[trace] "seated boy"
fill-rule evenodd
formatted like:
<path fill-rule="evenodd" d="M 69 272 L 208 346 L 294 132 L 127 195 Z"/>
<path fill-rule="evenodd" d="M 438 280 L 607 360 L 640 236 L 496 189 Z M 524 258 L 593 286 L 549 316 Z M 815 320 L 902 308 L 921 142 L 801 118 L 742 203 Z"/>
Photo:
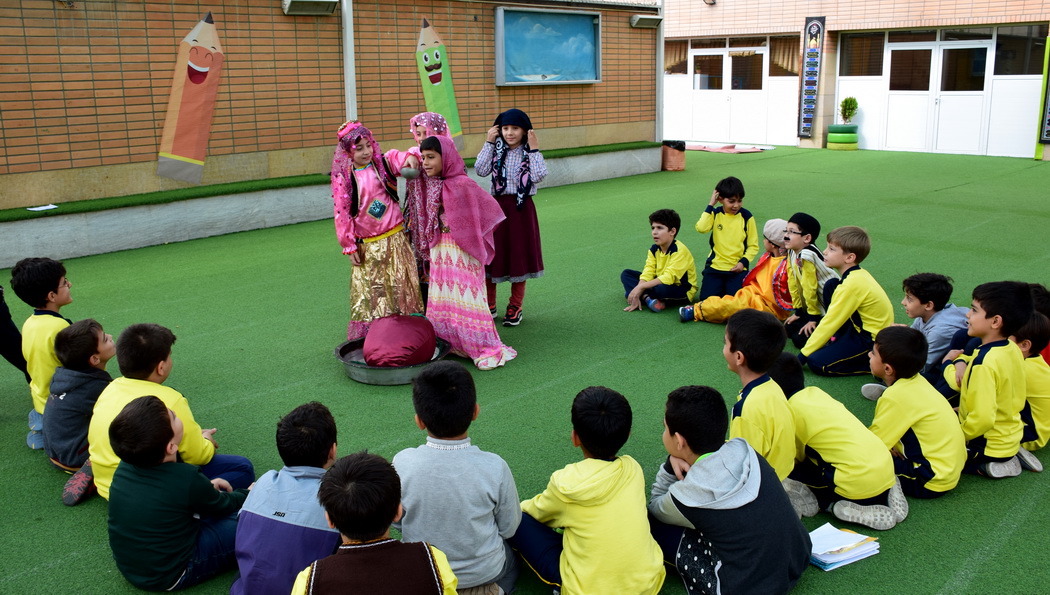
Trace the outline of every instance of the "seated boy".
<path fill-rule="evenodd" d="M 781 319 L 787 318 L 787 310 L 791 305 L 791 297 L 788 290 L 786 257 L 782 247 L 786 222 L 782 219 L 771 219 L 764 225 L 763 255 L 755 266 L 745 277 L 743 287 L 733 295 L 709 297 L 694 305 L 683 306 L 679 310 L 680 322 L 703 321 L 718 323 L 724 322 L 735 312 L 748 308 L 769 312 Z"/>
<path fill-rule="evenodd" d="M 236 535 L 236 557 L 240 575 L 231 586 L 230 595 L 251 594 L 289 594 L 298 572 L 314 561 L 332 554 L 340 542 L 338 531 L 329 526 L 323 509 L 317 498 L 321 478 L 336 459 L 336 423 L 329 409 L 319 402 L 311 402 L 295 408 L 277 423 L 276 444 L 284 466 L 280 471 L 269 471 L 257 480 L 239 513 Z"/>
<path fill-rule="evenodd" d="M 793 469 L 795 452 L 794 421 L 781 388 L 768 377 L 767 371 L 782 351 L 787 341 L 782 323 L 772 314 L 755 310 L 743 310 L 730 317 L 726 327 L 723 355 L 730 370 L 739 376 L 742 387 L 732 411 L 728 438 L 743 438 L 772 466 L 780 480 L 784 480 Z"/>
<path fill-rule="evenodd" d="M 1029 287 L 1033 302 L 1033 306 L 1034 310 L 1050 318 L 1050 291 L 1044 285 L 1037 283 L 1029 283 Z M 1050 343 L 1040 353 L 1045 361 L 1050 365 Z"/>
<path fill-rule="evenodd" d="M 824 301 L 824 289 L 828 280 L 839 280 L 838 274 L 825 264 L 822 251 L 816 246 L 815 241 L 819 236 L 821 227 L 817 219 L 806 213 L 801 212 L 793 214 L 787 224 L 784 247 L 788 250 L 789 273 L 788 284 L 792 301 L 793 313 L 784 321 L 789 340 L 799 349 L 804 346 L 809 336 L 826 311 L 826 305 Z"/>
<path fill-rule="evenodd" d="M 177 337 L 168 329 L 157 324 L 143 323 L 129 326 L 119 336 L 116 347 L 116 355 L 122 376 L 114 380 L 104 389 L 94 407 L 88 433 L 90 460 L 96 488 L 101 496 L 108 499 L 110 484 L 119 459 L 109 443 L 108 428 L 113 419 L 129 402 L 141 396 L 152 395 L 159 397 L 181 420 L 185 430 L 179 444 L 179 452 L 182 462 L 200 466 L 203 474 L 212 479 L 220 477 L 227 480 L 235 488 L 247 488 L 254 480 L 254 468 L 245 457 L 216 454 L 215 428 L 204 430 L 196 422 L 185 397 L 177 391 L 163 385 L 172 371 L 172 347 Z"/>
<path fill-rule="evenodd" d="M 553 473 L 546 489 L 534 498 L 522 502 L 522 522 L 510 543 L 544 582 L 559 587 L 563 595 L 607 593 L 654 594 L 659 592 L 665 577 L 660 548 L 651 535 L 646 512 L 645 481 L 641 467 L 632 457 L 616 454 L 629 438 L 632 420 L 631 406 L 622 395 L 608 388 L 592 386 L 581 391 L 574 399 L 571 410 L 573 446 L 581 448 L 584 459 Z M 564 528 L 564 534 L 556 533 L 555 528 Z"/>
<path fill-rule="evenodd" d="M 22 328 L 22 354 L 27 363 L 33 407 L 28 416 L 29 431 L 27 435 L 27 445 L 33 449 L 43 449 L 45 445 L 43 430 L 43 414 L 50 390 L 51 378 L 60 363 L 55 353 L 54 342 L 56 334 L 72 322 L 60 315 L 60 308 L 73 302 L 70 294 L 71 284 L 65 276 L 66 271 L 62 263 L 48 258 L 27 258 L 18 262 L 11 270 L 11 285 L 17 296 L 34 309 L 34 314 L 27 318 Z"/>
<path fill-rule="evenodd" d="M 677 212 L 670 209 L 662 209 L 652 213 L 649 217 L 654 243 L 649 250 L 643 272 L 627 269 L 622 272 L 621 279 L 628 305 L 623 310 L 628 311 L 640 310 L 644 306 L 655 312 L 663 310 L 667 304 L 688 303 L 697 292 L 695 260 L 687 247 L 676 239 L 681 220 Z"/>
<path fill-rule="evenodd" d="M 1010 338 L 1020 349 L 1024 358 L 1026 402 L 1021 412 L 1021 417 L 1024 424 L 1021 447 L 1018 451 L 1018 458 L 1023 468 L 1041 473 L 1043 466 L 1037 457 L 1031 452 L 1043 448 L 1050 439 L 1050 367 L 1040 354 L 1050 342 L 1050 319 L 1038 311 L 1034 311 L 1026 324 L 1016 331 Z"/>
<path fill-rule="evenodd" d="M 223 479 L 207 479 L 195 466 L 177 461 L 184 424 L 157 396 L 145 396 L 131 400 L 114 418 L 109 430 L 109 441 L 120 460 L 110 489 L 108 530 L 113 557 L 122 575 L 137 588 L 154 591 L 175 590 L 192 586 L 233 567 L 236 513 L 249 493 L 244 489 L 235 490 Z"/>
<path fill-rule="evenodd" d="M 729 423 L 723 397 L 711 387 L 686 386 L 669 393 L 665 411 L 663 443 L 669 455 L 658 471 L 649 502 L 653 535 L 661 546 L 666 563 L 677 568 L 688 593 L 695 584 L 708 585 L 701 591 L 711 593 L 786 593 L 792 589 L 808 563 L 812 546 L 808 532 L 799 520 L 773 468 L 745 441 L 739 438 L 724 442 Z"/>
<path fill-rule="evenodd" d="M 511 593 L 518 573 L 513 552 L 505 541 L 514 534 L 521 520 L 521 511 L 514 479 L 506 462 L 496 454 L 483 451 L 472 444 L 466 432 L 479 413 L 474 382 L 468 370 L 455 361 L 438 361 L 424 368 L 413 380 L 413 402 L 416 424 L 428 434 L 424 445 L 399 452 L 392 462 L 401 480 L 404 515 L 394 526 L 400 529 L 405 541 L 427 541 L 444 552 L 462 590 L 491 585 Z"/>
<path fill-rule="evenodd" d="M 335 554 L 316 561 L 299 573 L 291 590 L 292 595 L 359 593 L 378 593 L 455 595 L 458 581 L 442 551 L 424 542 L 403 542 L 390 538 L 390 525 L 402 517 L 400 480 L 394 467 L 380 456 L 360 451 L 337 460 L 322 478 L 318 496 L 330 525 L 339 530 L 342 542 Z"/>
<path fill-rule="evenodd" d="M 881 440 L 864 426 L 845 406 L 817 387 L 805 387 L 802 366 L 791 354 L 782 354 L 770 369 L 769 375 L 784 391 L 795 422 L 795 466 L 784 486 L 795 509 L 803 516 L 813 516 L 820 510 L 831 511 L 837 519 L 862 525 L 877 530 L 888 530 L 906 518 L 908 511 L 907 501 L 896 481 L 892 456 Z"/>
<path fill-rule="evenodd" d="M 869 370 L 867 355 L 873 344 L 875 334 L 893 322 L 892 306 L 886 293 L 868 272 L 858 266 L 870 253 L 870 240 L 865 230 L 851 225 L 833 230 L 827 236 L 827 247 L 824 253 L 826 265 L 841 273 L 841 282 L 829 281 L 825 284 L 825 300 L 827 313 L 810 335 L 798 357 L 801 364 L 807 364 L 814 373 L 827 376 L 867 374 Z"/>
<path fill-rule="evenodd" d="M 752 260 L 758 255 L 758 240 L 757 225 L 750 211 L 741 207 L 745 192 L 742 182 L 738 178 L 730 176 L 718 182 L 712 194 L 709 204 L 695 226 L 696 231 L 702 234 L 711 233 L 710 241 L 711 251 L 707 258 L 702 274 L 702 282 L 698 297 L 700 301 L 713 296 L 733 295 L 742 288 L 744 278 Z M 716 208 L 719 203 L 723 205 Z"/>
<path fill-rule="evenodd" d="M 944 378 L 952 389 L 959 392 L 958 416 L 967 445 L 967 461 L 964 472 L 995 478 L 1013 477 L 1020 474 L 1022 468 L 1017 456 L 1024 428 L 1020 413 L 1026 402 L 1024 358 L 1018 346 L 1008 340 L 1030 317 L 1033 310 L 1030 291 L 1026 283 L 1004 281 L 982 284 L 974 289 L 971 308 L 968 313 L 968 333 L 982 342 L 972 355 L 963 354 L 957 350 L 949 352 L 943 365 Z"/>
<path fill-rule="evenodd" d="M 906 496 L 922 498 L 937 498 L 957 486 L 966 458 L 965 441 L 955 413 L 947 401 L 920 373 L 926 360 L 924 356 L 927 350 L 926 339 L 918 329 L 891 325 L 878 333 L 870 357 L 870 372 L 888 387 L 877 402 L 873 421 L 869 428 L 892 453 L 896 475 Z"/>

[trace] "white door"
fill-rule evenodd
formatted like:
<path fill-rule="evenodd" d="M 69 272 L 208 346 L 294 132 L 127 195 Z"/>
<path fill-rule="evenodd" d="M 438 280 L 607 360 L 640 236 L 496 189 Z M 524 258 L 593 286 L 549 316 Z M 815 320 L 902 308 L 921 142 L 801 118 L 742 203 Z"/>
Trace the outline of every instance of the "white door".
<path fill-rule="evenodd" d="M 728 57 L 730 64 L 730 87 L 728 91 L 730 119 L 728 140 L 734 143 L 763 144 L 767 142 L 767 103 L 768 99 L 765 62 L 765 49 L 760 50 L 731 50 Z"/>
<path fill-rule="evenodd" d="M 767 142 L 767 100 L 765 62 L 765 48 L 744 50 L 695 50 L 691 52 L 689 73 L 692 83 L 692 139 L 720 143 L 748 143 L 755 144 Z"/>
<path fill-rule="evenodd" d="M 710 51 L 691 52 L 689 70 L 692 83 L 692 126 L 690 138 L 694 140 L 716 142 L 729 142 L 730 101 L 726 89 L 725 76 L 727 57 L 725 51 Z"/>

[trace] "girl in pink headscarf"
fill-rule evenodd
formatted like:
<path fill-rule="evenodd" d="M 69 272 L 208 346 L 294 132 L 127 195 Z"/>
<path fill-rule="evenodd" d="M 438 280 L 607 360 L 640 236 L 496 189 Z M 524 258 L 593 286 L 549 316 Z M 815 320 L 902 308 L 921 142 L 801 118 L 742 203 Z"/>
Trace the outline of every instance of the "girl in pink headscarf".
<path fill-rule="evenodd" d="M 332 166 L 331 181 L 337 239 L 353 264 L 350 287 L 351 313 L 347 333 L 348 341 L 364 337 L 372 320 L 392 315 L 421 313 L 423 309 L 415 260 L 406 234 L 398 197 L 395 177 L 403 165 L 404 158 L 393 151 L 384 156 L 370 131 L 359 122 L 350 121 L 340 128 Z"/>
<path fill-rule="evenodd" d="M 488 309 L 485 285 L 485 264 L 491 261 L 494 253 L 493 230 L 505 218 L 496 200 L 466 175 L 464 163 L 449 136 L 433 136 L 425 139 L 420 146 L 423 174 L 409 185 L 409 204 L 418 204 L 415 233 L 430 262 L 430 285 L 427 303 L 427 317 L 433 324 L 436 334 L 449 342 L 454 353 L 471 358 L 479 369 L 488 370 L 503 365 L 517 355 L 516 351 L 502 343 Z"/>

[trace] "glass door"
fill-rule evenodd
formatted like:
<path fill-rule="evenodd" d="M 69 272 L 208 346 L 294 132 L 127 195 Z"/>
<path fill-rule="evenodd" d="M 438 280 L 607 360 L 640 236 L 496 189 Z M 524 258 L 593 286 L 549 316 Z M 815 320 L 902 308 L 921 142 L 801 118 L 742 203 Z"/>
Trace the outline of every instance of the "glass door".
<path fill-rule="evenodd" d="M 983 141 L 986 134 L 986 124 L 988 120 L 985 113 L 987 68 L 990 44 L 970 46 L 941 47 L 939 66 L 940 71 L 939 86 L 934 100 L 936 115 L 935 134 L 933 150 L 937 152 L 978 154 L 983 153 Z"/>

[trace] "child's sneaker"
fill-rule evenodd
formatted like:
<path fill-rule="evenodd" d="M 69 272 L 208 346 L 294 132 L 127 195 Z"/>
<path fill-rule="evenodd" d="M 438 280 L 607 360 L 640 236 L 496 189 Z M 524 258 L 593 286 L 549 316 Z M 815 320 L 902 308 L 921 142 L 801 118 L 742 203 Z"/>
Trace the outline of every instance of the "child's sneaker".
<path fill-rule="evenodd" d="M 1018 458 L 1015 456 L 1004 462 L 989 462 L 984 464 L 979 467 L 980 472 L 988 477 L 997 479 L 1001 478 L 1014 477 L 1019 476 L 1023 468 Z"/>
<path fill-rule="evenodd" d="M 819 505 L 816 497 L 808 486 L 798 481 L 789 478 L 785 478 L 782 483 L 792 505 L 796 513 L 799 518 L 815 516 L 819 511 Z"/>
<path fill-rule="evenodd" d="M 660 300 L 650 297 L 646 297 L 645 302 L 646 306 L 653 312 L 662 312 L 665 308 L 665 304 Z"/>
<path fill-rule="evenodd" d="M 906 519 L 909 511 L 909 507 L 907 499 L 903 493 L 899 479 L 895 480 L 895 484 L 890 490 L 888 496 L 888 505 L 893 511 L 896 517 L 896 521 L 899 523 Z"/>
<path fill-rule="evenodd" d="M 521 323 L 523 316 L 521 307 L 509 305 L 503 320 L 502 325 L 508 327 L 513 326 L 517 326 Z"/>
<path fill-rule="evenodd" d="M 897 523 L 895 512 L 889 506 L 877 505 L 870 505 L 866 506 L 847 500 L 840 500 L 834 504 L 832 511 L 835 517 L 843 521 L 859 524 L 879 531 L 892 529 Z"/>
<path fill-rule="evenodd" d="M 867 399 L 872 401 L 876 401 L 880 398 L 887 388 L 885 385 L 878 383 L 869 383 L 863 385 L 861 389 L 862 396 Z"/>
<path fill-rule="evenodd" d="M 490 306 L 489 311 L 490 315 L 494 321 L 497 317 L 497 307 L 495 306 Z"/>
<path fill-rule="evenodd" d="M 1043 466 L 1039 460 L 1033 453 L 1022 447 L 1021 447 L 1017 454 L 1017 458 L 1022 468 L 1034 472 L 1042 472 Z"/>
<path fill-rule="evenodd" d="M 680 320 L 682 323 L 695 321 L 694 312 L 694 307 L 691 305 L 687 306 L 679 307 L 679 316 Z"/>
<path fill-rule="evenodd" d="M 74 474 L 66 483 L 63 489 L 62 498 L 63 503 L 68 506 L 74 506 L 85 500 L 97 492 L 93 479 L 93 471 L 89 460 L 83 467 Z"/>

